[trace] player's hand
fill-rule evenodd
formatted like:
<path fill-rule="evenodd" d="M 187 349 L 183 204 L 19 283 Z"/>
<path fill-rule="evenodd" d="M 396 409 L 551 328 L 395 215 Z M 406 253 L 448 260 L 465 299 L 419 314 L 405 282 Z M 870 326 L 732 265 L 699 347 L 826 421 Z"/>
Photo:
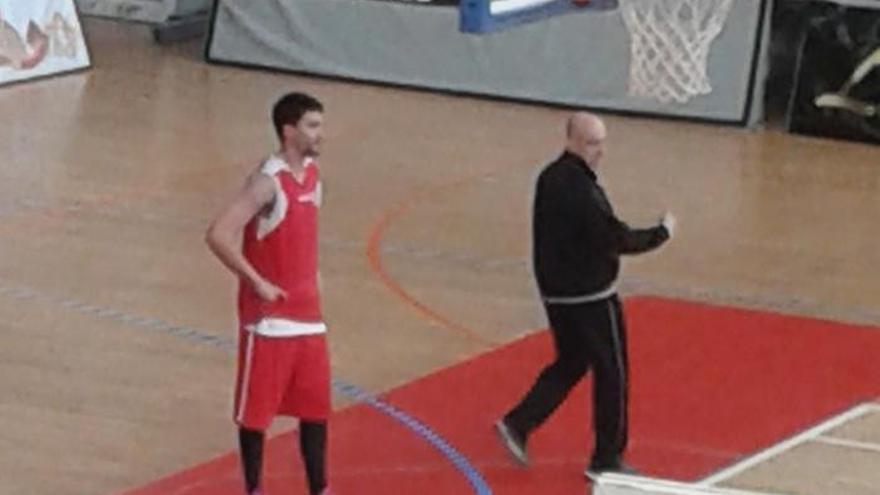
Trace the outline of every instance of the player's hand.
<path fill-rule="evenodd" d="M 661 220 L 661 225 L 665 227 L 669 234 L 670 238 L 674 237 L 674 233 L 677 225 L 677 220 L 675 216 L 670 212 L 666 212 Z"/>
<path fill-rule="evenodd" d="M 265 302 L 274 302 L 286 299 L 287 297 L 287 293 L 273 284 L 265 280 L 260 280 L 254 285 L 254 289 L 262 300 Z"/>

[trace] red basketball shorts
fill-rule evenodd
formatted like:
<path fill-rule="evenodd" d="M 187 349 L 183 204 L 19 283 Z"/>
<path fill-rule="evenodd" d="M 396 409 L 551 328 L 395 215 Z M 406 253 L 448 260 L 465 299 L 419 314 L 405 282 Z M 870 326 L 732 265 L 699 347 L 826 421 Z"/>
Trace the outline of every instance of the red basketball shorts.
<path fill-rule="evenodd" d="M 330 411 L 330 374 L 325 334 L 288 337 L 268 337 L 242 329 L 239 334 L 238 369 L 235 394 L 235 422 L 248 429 L 261 430 L 268 428 L 276 415 L 294 416 L 304 420 L 322 421 L 328 418 Z"/>

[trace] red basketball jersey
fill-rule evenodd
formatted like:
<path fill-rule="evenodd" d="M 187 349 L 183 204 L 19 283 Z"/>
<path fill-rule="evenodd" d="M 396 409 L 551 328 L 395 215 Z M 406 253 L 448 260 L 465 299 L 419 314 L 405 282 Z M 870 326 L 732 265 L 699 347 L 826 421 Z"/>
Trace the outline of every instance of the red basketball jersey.
<path fill-rule="evenodd" d="M 288 298 L 270 303 L 264 302 L 247 282 L 241 281 L 239 289 L 239 313 L 241 326 L 254 325 L 266 320 L 311 323 L 322 322 L 318 277 L 318 210 L 321 200 L 321 187 L 317 165 L 312 159 L 306 159 L 304 177 L 301 183 L 294 177 L 288 165 L 280 156 L 272 155 L 260 167 L 260 172 L 273 180 L 275 187 L 274 200 L 266 211 L 253 218 L 245 228 L 243 242 L 243 254 L 261 275 L 287 293 Z M 295 327 L 285 334 L 317 333 L 315 329 L 323 329 L 323 325 L 305 325 L 306 331 L 298 331 Z"/>

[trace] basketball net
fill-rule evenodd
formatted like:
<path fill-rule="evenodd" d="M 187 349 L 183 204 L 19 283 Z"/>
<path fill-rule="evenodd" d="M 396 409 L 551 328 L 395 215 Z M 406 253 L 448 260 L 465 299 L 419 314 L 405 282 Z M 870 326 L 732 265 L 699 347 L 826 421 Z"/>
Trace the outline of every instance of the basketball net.
<path fill-rule="evenodd" d="M 721 31 L 734 0 L 622 0 L 620 5 L 624 21 L 631 38 L 631 49 L 629 93 L 634 96 L 652 98 L 664 103 L 685 103 L 695 96 L 711 93 L 712 87 L 707 72 L 707 64 L 711 43 Z"/>

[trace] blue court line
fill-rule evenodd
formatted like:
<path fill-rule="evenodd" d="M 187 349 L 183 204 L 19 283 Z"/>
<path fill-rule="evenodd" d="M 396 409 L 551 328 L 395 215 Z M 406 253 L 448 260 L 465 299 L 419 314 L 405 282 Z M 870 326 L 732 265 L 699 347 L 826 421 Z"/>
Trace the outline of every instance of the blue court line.
<path fill-rule="evenodd" d="M 231 353 L 236 351 L 237 347 L 233 339 L 184 326 L 173 325 L 160 319 L 140 316 L 109 308 L 99 307 L 68 298 L 56 298 L 28 288 L 12 286 L 0 279 L 0 296 L 20 300 L 34 300 L 53 304 L 80 314 L 122 323 L 139 329 L 162 333 L 176 337 L 192 343 L 211 347 Z M 335 390 L 382 413 L 409 430 L 436 450 L 454 466 L 466 479 L 476 495 L 491 495 L 492 491 L 481 474 L 466 457 L 446 440 L 427 425 L 403 411 L 355 385 L 339 379 L 333 379 L 332 384 Z"/>

